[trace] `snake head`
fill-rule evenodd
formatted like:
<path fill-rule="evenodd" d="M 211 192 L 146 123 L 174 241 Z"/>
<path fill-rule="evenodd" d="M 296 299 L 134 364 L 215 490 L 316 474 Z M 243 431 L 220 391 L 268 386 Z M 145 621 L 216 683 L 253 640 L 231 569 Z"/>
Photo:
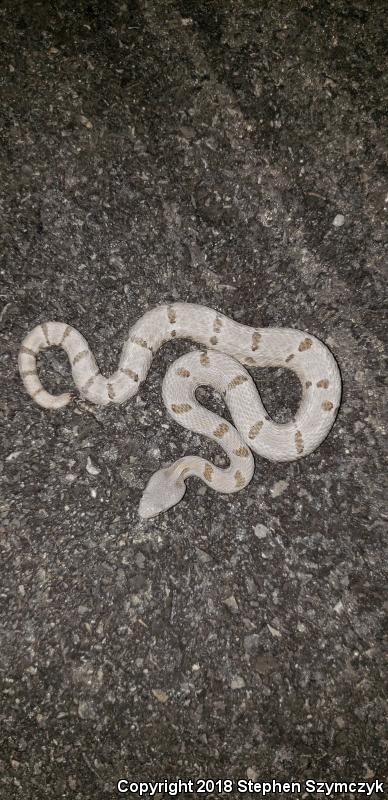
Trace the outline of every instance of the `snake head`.
<path fill-rule="evenodd" d="M 138 510 L 139 516 L 144 519 L 148 519 L 157 515 L 167 510 L 179 502 L 182 498 L 186 490 L 186 486 L 184 480 L 176 476 L 176 471 L 171 467 L 167 467 L 159 470 L 152 475 L 145 489 L 141 498 Z"/>

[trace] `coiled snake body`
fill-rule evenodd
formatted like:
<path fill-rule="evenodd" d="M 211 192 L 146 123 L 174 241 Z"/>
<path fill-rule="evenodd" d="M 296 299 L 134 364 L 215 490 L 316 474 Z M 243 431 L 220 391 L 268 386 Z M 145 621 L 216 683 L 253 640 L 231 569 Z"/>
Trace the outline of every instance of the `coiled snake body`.
<path fill-rule="evenodd" d="M 191 475 L 197 475 L 211 488 L 224 493 L 239 491 L 250 482 L 255 467 L 251 450 L 272 461 L 291 461 L 309 454 L 319 446 L 332 428 L 341 399 L 341 378 L 336 361 L 326 346 L 312 335 L 288 328 L 252 328 L 239 323 L 205 306 L 183 303 L 159 306 L 146 313 L 131 329 L 122 350 L 117 371 L 107 379 L 102 375 L 85 338 L 74 328 L 64 323 L 51 321 L 38 325 L 25 338 L 19 351 L 19 368 L 26 390 L 39 405 L 47 409 L 57 409 L 69 403 L 72 398 L 71 392 L 54 396 L 44 389 L 38 377 L 36 359 L 38 352 L 51 346 L 61 346 L 69 357 L 74 381 L 82 398 L 99 405 L 124 402 L 135 395 L 147 375 L 154 354 L 163 343 L 175 338 L 186 338 L 206 346 L 206 351 L 193 351 L 176 360 L 167 371 L 162 390 L 164 403 L 172 417 L 184 427 L 208 437 L 224 448 L 231 464 L 223 470 L 201 457 L 184 456 L 168 467 L 158 470 L 150 479 L 140 502 L 139 513 L 142 518 L 152 517 L 176 504 L 183 496 L 186 488 L 185 481 Z M 295 372 L 302 385 L 302 400 L 293 421 L 283 424 L 274 423 L 267 414 L 253 380 L 243 365 L 250 367 L 286 367 Z M 235 427 L 201 405 L 194 394 L 200 385 L 209 385 L 221 393 L 230 411 Z"/>

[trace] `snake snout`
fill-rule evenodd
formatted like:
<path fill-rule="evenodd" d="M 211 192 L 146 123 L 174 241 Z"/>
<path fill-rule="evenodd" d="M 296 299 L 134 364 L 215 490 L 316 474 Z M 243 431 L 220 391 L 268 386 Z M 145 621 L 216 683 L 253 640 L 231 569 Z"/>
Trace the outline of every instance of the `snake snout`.
<path fill-rule="evenodd" d="M 145 489 L 139 504 L 138 513 L 142 519 L 149 519 L 167 510 L 179 502 L 182 498 L 186 490 L 185 481 L 175 478 L 171 467 L 167 467 L 159 470 L 152 475 Z"/>

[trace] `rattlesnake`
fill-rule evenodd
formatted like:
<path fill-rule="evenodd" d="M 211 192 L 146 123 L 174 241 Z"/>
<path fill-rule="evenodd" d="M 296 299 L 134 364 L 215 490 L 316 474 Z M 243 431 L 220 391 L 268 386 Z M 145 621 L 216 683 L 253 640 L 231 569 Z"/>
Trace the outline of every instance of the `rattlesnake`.
<path fill-rule="evenodd" d="M 208 437 L 224 448 L 231 465 L 222 469 L 197 456 L 184 456 L 171 465 L 156 471 L 149 481 L 140 502 L 139 514 L 143 519 L 154 516 L 178 503 L 186 490 L 185 480 L 192 475 L 200 477 L 209 487 L 224 493 L 239 491 L 250 482 L 254 469 L 253 451 L 271 461 L 291 461 L 309 454 L 319 446 L 332 428 L 341 400 L 341 377 L 336 361 L 326 346 L 314 336 L 290 328 L 254 328 L 241 324 L 205 306 L 185 303 L 158 306 L 146 313 L 131 329 L 123 347 L 117 371 L 110 378 L 103 377 L 85 338 L 74 328 L 62 322 L 46 322 L 35 327 L 24 339 L 19 352 L 19 368 L 26 390 L 39 405 L 47 409 L 57 409 L 69 403 L 73 396 L 71 392 L 53 396 L 44 389 L 37 374 L 36 357 L 39 351 L 52 346 L 61 346 L 69 357 L 74 381 L 82 398 L 99 405 L 124 402 L 137 393 L 149 370 L 153 356 L 163 343 L 175 338 L 185 338 L 204 345 L 206 350 L 193 351 L 176 360 L 167 371 L 162 388 L 163 400 L 171 416 L 184 427 Z M 295 372 L 302 384 L 302 400 L 294 419 L 284 424 L 274 423 L 267 414 L 251 376 L 242 365 L 249 367 L 286 367 Z M 209 385 L 222 394 L 236 427 L 205 408 L 196 400 L 195 392 L 200 385 Z"/>

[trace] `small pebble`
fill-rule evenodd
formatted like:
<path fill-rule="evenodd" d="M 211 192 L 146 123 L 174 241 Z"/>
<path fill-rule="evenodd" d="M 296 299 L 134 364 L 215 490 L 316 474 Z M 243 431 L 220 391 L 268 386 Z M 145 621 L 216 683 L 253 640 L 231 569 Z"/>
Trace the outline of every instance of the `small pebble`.
<path fill-rule="evenodd" d="M 142 570 L 144 569 L 146 561 L 144 554 L 142 552 L 138 552 L 135 557 L 135 562 L 139 569 Z"/>
<path fill-rule="evenodd" d="M 269 532 L 268 528 L 265 525 L 261 524 L 257 524 L 254 529 L 254 533 L 257 538 L 260 539 L 264 539 L 267 535 Z"/>
<path fill-rule="evenodd" d="M 333 221 L 333 225 L 338 228 L 339 227 L 343 226 L 345 221 L 345 217 L 341 214 L 337 214 L 334 219 Z"/>
<path fill-rule="evenodd" d="M 80 116 L 80 121 L 82 125 L 88 129 L 94 128 L 93 127 L 93 125 L 90 120 L 83 115 Z"/>
<path fill-rule="evenodd" d="M 252 634 L 244 637 L 244 647 L 245 651 L 249 654 L 255 653 L 258 651 L 260 643 L 260 638 L 258 634 Z"/>
<path fill-rule="evenodd" d="M 245 682 L 242 676 L 236 675 L 232 680 L 230 685 L 233 690 L 241 689 L 245 687 Z"/>
<path fill-rule="evenodd" d="M 268 624 L 267 625 L 268 629 L 273 637 L 277 638 L 281 638 L 282 635 L 279 630 Z"/>
<path fill-rule="evenodd" d="M 95 476 L 99 474 L 100 474 L 101 470 L 95 465 L 94 464 L 91 459 L 90 456 L 88 456 L 86 465 L 86 469 L 88 473 Z"/>
<path fill-rule="evenodd" d="M 279 496 L 288 488 L 289 484 L 289 482 L 285 480 L 280 480 L 275 483 L 270 490 L 271 494 L 274 498 Z"/>
<path fill-rule="evenodd" d="M 78 714 L 81 719 L 86 719 L 84 720 L 90 719 L 94 717 L 94 710 L 92 705 L 86 701 L 80 701 L 78 705 Z"/>
<path fill-rule="evenodd" d="M 258 773 L 254 768 L 250 767 L 248 767 L 246 771 L 247 777 L 248 779 L 253 781 L 256 782 L 258 778 Z"/>
<path fill-rule="evenodd" d="M 234 596 L 232 595 L 231 595 L 223 601 L 224 603 L 232 614 L 236 614 L 239 610 L 237 602 Z"/>
<path fill-rule="evenodd" d="M 167 693 L 161 690 L 156 689 L 152 689 L 152 693 L 154 696 L 158 701 L 159 702 L 164 704 L 168 701 L 168 697 Z"/>

